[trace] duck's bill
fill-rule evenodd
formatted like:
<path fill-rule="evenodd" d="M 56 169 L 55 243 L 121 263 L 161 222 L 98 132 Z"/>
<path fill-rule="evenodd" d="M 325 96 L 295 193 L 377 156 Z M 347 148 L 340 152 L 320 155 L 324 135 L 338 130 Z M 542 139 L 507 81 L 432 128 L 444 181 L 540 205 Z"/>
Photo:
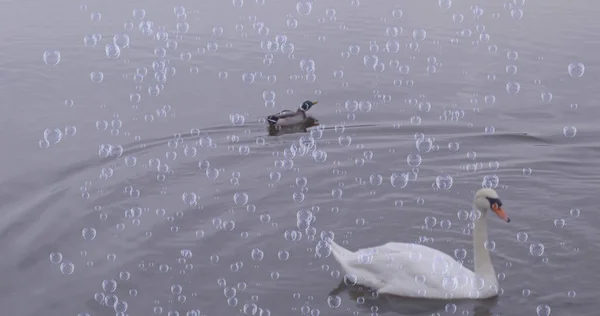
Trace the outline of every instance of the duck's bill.
<path fill-rule="evenodd" d="M 313 104 L 313 105 L 318 104 L 318 101 L 314 101 Z"/>
<path fill-rule="evenodd" d="M 508 223 L 511 221 L 510 219 L 505 212 L 502 207 L 501 207 L 496 204 L 495 203 L 492 207 L 492 209 L 496 214 L 497 216 L 503 220 Z"/>

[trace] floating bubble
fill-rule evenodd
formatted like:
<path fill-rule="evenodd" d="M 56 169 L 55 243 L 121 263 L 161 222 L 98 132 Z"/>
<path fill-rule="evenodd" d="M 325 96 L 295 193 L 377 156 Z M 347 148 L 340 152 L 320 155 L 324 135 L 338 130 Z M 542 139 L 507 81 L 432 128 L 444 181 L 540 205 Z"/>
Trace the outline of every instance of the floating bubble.
<path fill-rule="evenodd" d="M 134 9 L 132 13 L 135 20 L 143 20 L 145 18 L 146 14 L 146 13 L 145 9 Z"/>
<path fill-rule="evenodd" d="M 62 253 L 58 252 L 53 252 L 49 254 L 50 262 L 54 264 L 58 264 L 62 262 L 63 258 L 63 257 Z"/>
<path fill-rule="evenodd" d="M 537 244 L 531 244 L 529 248 L 530 254 L 533 256 L 542 256 L 544 253 L 545 248 L 543 244 L 539 243 Z"/>
<path fill-rule="evenodd" d="M 83 238 L 87 240 L 91 240 L 95 239 L 97 233 L 95 228 L 83 228 L 82 230 L 82 234 Z"/>
<path fill-rule="evenodd" d="M 103 73 L 99 71 L 90 73 L 90 78 L 93 83 L 100 83 L 103 81 L 104 77 Z"/>
<path fill-rule="evenodd" d="M 551 307 L 545 304 L 541 304 L 537 306 L 536 309 L 537 316 L 550 316 L 551 314 Z"/>
<path fill-rule="evenodd" d="M 125 33 L 121 33 L 113 36 L 113 44 L 114 44 L 121 48 L 128 48 L 130 43 L 130 39 L 128 35 Z"/>
<path fill-rule="evenodd" d="M 84 46 L 89 47 L 95 47 L 97 44 L 98 39 L 94 36 L 91 36 L 89 35 L 84 37 Z"/>
<path fill-rule="evenodd" d="M 239 8 L 243 7 L 244 1 L 242 0 L 232 0 L 233 7 L 238 8 Z"/>
<path fill-rule="evenodd" d="M 570 63 L 568 66 L 568 72 L 570 76 L 574 78 L 578 78 L 583 76 L 585 72 L 585 67 L 583 63 L 577 62 L 573 62 L 575 63 Z"/>
<path fill-rule="evenodd" d="M 452 0 L 439 0 L 438 4 L 441 9 L 447 10 L 451 8 L 452 4 Z"/>
<path fill-rule="evenodd" d="M 570 212 L 571 217 L 578 218 L 580 215 L 580 210 L 576 208 L 572 208 L 574 209 L 570 209 L 569 214 Z"/>
<path fill-rule="evenodd" d="M 97 22 L 101 21 L 102 16 L 101 13 L 95 12 L 94 12 L 90 14 L 90 18 L 93 22 Z"/>
<path fill-rule="evenodd" d="M 105 52 L 107 57 L 110 59 L 116 59 L 120 57 L 121 51 L 120 47 L 118 45 L 114 44 L 107 44 L 105 48 Z"/>
<path fill-rule="evenodd" d="M 516 20 L 518 20 L 522 19 L 524 14 L 524 10 L 520 8 L 515 8 L 517 9 L 512 9 L 510 13 L 512 18 Z"/>
<path fill-rule="evenodd" d="M 551 102 L 553 98 L 553 94 L 549 92 L 542 92 L 540 98 L 541 96 L 541 100 L 546 103 L 550 103 Z"/>
<path fill-rule="evenodd" d="M 73 274 L 75 267 L 75 266 L 72 262 L 68 261 L 63 261 L 60 265 L 60 270 L 62 274 L 69 275 Z"/>
<path fill-rule="evenodd" d="M 251 252 L 251 258 L 255 261 L 259 261 L 263 259 L 264 257 L 264 252 L 261 250 L 257 248 L 253 248 Z"/>
<path fill-rule="evenodd" d="M 327 299 L 328 306 L 331 308 L 338 308 L 341 304 L 342 299 L 340 296 L 336 295 L 329 295 Z"/>
<path fill-rule="evenodd" d="M 414 29 L 412 34 L 414 39 L 417 41 L 422 41 L 426 38 L 427 34 L 426 30 L 421 28 L 417 29 Z"/>
<path fill-rule="evenodd" d="M 236 192 L 233 197 L 235 204 L 240 205 L 246 205 L 249 199 L 249 197 L 247 193 L 245 192 Z"/>
<path fill-rule="evenodd" d="M 57 50 L 48 50 L 43 53 L 43 59 L 46 64 L 51 66 L 55 66 L 59 64 L 61 59 L 61 55 L 59 51 Z"/>
<path fill-rule="evenodd" d="M 447 174 L 445 175 L 441 175 L 437 176 L 435 181 L 436 187 L 440 190 L 448 190 L 452 187 L 453 183 L 453 177 Z"/>
<path fill-rule="evenodd" d="M 521 87 L 519 83 L 515 81 L 511 81 L 506 84 L 506 89 L 509 94 L 518 94 L 520 90 Z"/>
<path fill-rule="evenodd" d="M 572 138 L 576 136 L 577 132 L 577 128 L 574 126 L 565 126 L 563 129 L 563 134 L 565 137 Z"/>
<path fill-rule="evenodd" d="M 297 11 L 300 15 L 305 16 L 310 15 L 310 14 L 312 11 L 312 4 L 311 2 L 303 1 L 299 1 L 298 3 L 297 1 L 296 8 Z"/>

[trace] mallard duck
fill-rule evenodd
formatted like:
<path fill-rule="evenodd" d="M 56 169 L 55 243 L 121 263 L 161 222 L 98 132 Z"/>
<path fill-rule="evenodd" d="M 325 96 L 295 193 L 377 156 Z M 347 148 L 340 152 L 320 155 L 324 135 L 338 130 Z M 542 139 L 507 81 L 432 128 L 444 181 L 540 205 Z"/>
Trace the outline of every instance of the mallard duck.
<path fill-rule="evenodd" d="M 268 129 L 269 136 L 277 136 L 285 134 L 308 132 L 308 128 L 320 125 L 318 120 L 312 116 L 308 116 L 299 123 L 289 125 L 269 124 Z"/>
<path fill-rule="evenodd" d="M 319 102 L 308 101 L 307 99 L 296 111 L 284 110 L 276 114 L 267 117 L 269 135 L 273 136 L 287 133 L 306 132 L 308 128 L 319 125 L 318 119 L 307 115 L 306 112 L 313 106 Z"/>
<path fill-rule="evenodd" d="M 319 102 L 313 102 L 308 100 L 302 103 L 302 104 L 295 112 L 290 110 L 284 110 L 276 114 L 268 116 L 267 119 L 269 125 L 290 126 L 302 123 L 307 117 L 306 113 L 312 106 L 317 104 Z"/>

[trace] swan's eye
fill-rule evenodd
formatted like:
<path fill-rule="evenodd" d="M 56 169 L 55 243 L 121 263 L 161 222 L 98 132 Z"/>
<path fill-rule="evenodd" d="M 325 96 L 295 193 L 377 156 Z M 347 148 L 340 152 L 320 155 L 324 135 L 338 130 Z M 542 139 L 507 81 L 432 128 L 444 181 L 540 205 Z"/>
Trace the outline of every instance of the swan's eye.
<path fill-rule="evenodd" d="M 501 207 L 502 205 L 502 203 L 500 199 L 496 198 L 491 198 L 487 197 L 488 201 L 490 202 L 490 206 L 494 206 L 492 205 L 497 204 L 498 207 Z"/>

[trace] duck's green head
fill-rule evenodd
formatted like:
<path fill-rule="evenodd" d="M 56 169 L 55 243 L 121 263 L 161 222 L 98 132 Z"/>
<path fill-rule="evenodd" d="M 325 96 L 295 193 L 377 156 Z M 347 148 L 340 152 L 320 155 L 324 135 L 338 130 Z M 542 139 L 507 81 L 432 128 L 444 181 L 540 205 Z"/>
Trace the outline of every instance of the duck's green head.
<path fill-rule="evenodd" d="M 303 102 L 300 108 L 300 110 L 304 111 L 305 112 L 309 110 L 312 106 L 318 103 L 319 102 L 315 102 L 307 100 L 308 101 Z"/>

